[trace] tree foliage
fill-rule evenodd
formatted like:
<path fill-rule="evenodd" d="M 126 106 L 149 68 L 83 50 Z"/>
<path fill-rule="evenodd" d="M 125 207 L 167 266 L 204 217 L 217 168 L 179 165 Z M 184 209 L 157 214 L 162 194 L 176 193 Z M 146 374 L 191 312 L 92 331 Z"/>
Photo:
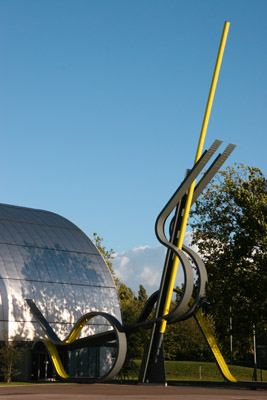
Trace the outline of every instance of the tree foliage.
<path fill-rule="evenodd" d="M 244 353 L 248 353 L 251 345 L 253 324 L 255 324 L 258 335 L 266 329 L 267 303 L 266 293 L 267 283 L 267 276 L 266 272 L 267 264 L 267 182 L 260 169 L 240 164 L 219 172 L 216 177 L 207 187 L 191 213 L 191 226 L 193 230 L 193 244 L 197 244 L 198 248 L 204 259 L 208 271 L 209 281 L 206 310 L 212 313 L 220 339 L 228 351 L 229 329 L 229 309 L 232 309 L 234 343 L 237 355 L 241 358 Z"/>
<path fill-rule="evenodd" d="M 119 280 L 120 279 L 116 278 L 114 270 L 112 264 L 112 260 L 114 257 L 115 252 L 114 251 L 112 248 L 108 250 L 103 244 L 103 238 L 101 238 L 98 234 L 94 232 L 93 234 L 94 238 L 93 237 L 93 242 L 97 248 L 104 259 L 109 269 L 114 281 L 116 286 L 119 284 Z"/>
<path fill-rule="evenodd" d="M 17 363 L 18 363 L 22 356 L 21 352 L 17 345 L 17 343 L 13 340 L 8 340 L 8 335 L 6 331 L 2 332 L 3 340 L 2 345 L 0 349 L 0 372 L 3 378 L 6 383 L 10 383 L 13 377 L 17 375 L 22 371 L 16 368 Z"/>
<path fill-rule="evenodd" d="M 164 348 L 166 360 L 195 361 L 212 361 L 213 358 L 206 342 L 194 318 L 190 318 L 190 319 L 172 324 L 168 324 L 164 338 Z M 205 315 L 205 321 L 210 331 L 216 339 L 215 327 L 213 319 L 210 315 Z"/>
<path fill-rule="evenodd" d="M 137 299 L 134 292 L 124 284 L 120 283 L 118 287 L 118 292 L 121 308 L 123 323 L 126 325 L 130 325 L 134 323 L 141 312 L 143 308 L 145 301 L 147 297 L 145 288 L 140 284 L 139 291 L 139 295 Z M 127 341 L 127 359 L 141 358 L 143 353 L 143 338 L 139 332 L 133 332 L 128 336 Z"/>
<path fill-rule="evenodd" d="M 166 360 L 209 360 L 210 357 L 208 348 L 194 320 L 192 319 L 179 323 L 168 325 L 164 339 L 164 347 Z M 120 303 L 123 323 L 126 325 L 130 325 L 134 323 L 141 312 L 148 298 L 146 290 L 141 283 L 139 287 L 138 295 L 136 296 L 133 290 L 116 278 L 112 266 L 113 250 L 107 250 L 103 243 L 103 239 L 94 232 L 94 243 L 104 258 L 112 274 L 117 287 L 117 291 Z M 142 358 L 144 347 L 143 336 L 137 331 L 130 334 L 127 338 L 127 351 L 126 370 L 129 362 L 133 359 L 138 359 Z M 213 319 L 207 315 L 206 319 L 210 329 L 215 336 Z M 152 318 L 153 310 L 150 317 Z"/>

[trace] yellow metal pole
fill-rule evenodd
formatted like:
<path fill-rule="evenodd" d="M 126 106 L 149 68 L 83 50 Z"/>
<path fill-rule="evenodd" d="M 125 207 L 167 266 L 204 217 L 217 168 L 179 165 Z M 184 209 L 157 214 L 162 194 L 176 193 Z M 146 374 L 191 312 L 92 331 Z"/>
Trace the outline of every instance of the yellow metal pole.
<path fill-rule="evenodd" d="M 209 120 L 211 110 L 219 74 L 224 51 L 228 33 L 230 25 L 230 23 L 226 21 L 224 25 L 221 41 L 216 62 L 214 72 L 207 103 L 203 121 L 196 154 L 195 159 L 195 163 L 198 161 L 202 153 L 204 142 Z M 195 180 L 189 189 L 186 203 L 179 236 L 177 246 L 180 249 L 182 249 L 183 242 L 188 219 L 195 185 Z M 163 312 L 163 316 L 169 313 L 170 305 L 178 267 L 179 260 L 176 256 L 173 263 L 172 271 L 165 301 L 165 304 Z M 163 320 L 161 324 L 160 331 L 162 333 L 164 333 L 166 328 L 166 320 Z"/>

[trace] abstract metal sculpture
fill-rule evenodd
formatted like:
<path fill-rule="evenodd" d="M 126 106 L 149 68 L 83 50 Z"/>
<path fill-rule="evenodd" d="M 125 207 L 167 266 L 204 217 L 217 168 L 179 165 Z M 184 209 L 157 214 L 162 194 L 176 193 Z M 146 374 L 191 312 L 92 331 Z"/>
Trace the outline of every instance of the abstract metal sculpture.
<path fill-rule="evenodd" d="M 88 313 L 81 317 L 69 335 L 64 341 L 61 342 L 31 299 L 26 300 L 33 315 L 42 328 L 47 338 L 38 340 L 44 343 L 60 378 L 64 380 L 81 381 L 101 381 L 108 380 L 117 375 L 123 364 L 126 356 L 127 344 L 126 338 L 129 333 L 140 330 L 147 332 L 143 358 L 139 376 L 139 382 L 165 383 L 165 377 L 163 339 L 166 325 L 185 320 L 191 317 L 195 318 L 206 340 L 225 379 L 231 382 L 237 382 L 231 374 L 218 348 L 214 339 L 206 326 L 200 310 L 205 295 L 208 278 L 204 263 L 193 250 L 183 245 L 184 235 L 190 208 L 236 146 L 230 143 L 223 152 L 218 155 L 208 169 L 204 173 L 195 187 L 195 181 L 216 152 L 222 142 L 217 140 L 201 155 L 220 67 L 230 23 L 226 22 L 224 28 L 207 105 L 201 132 L 194 165 L 159 215 L 157 219 L 155 229 L 158 240 L 167 248 L 167 252 L 159 291 L 151 295 L 135 323 L 129 326 L 124 326 L 114 317 L 108 314 L 100 312 L 94 312 Z M 113 364 L 110 369 L 105 375 L 98 378 L 76 378 L 68 376 L 63 366 L 57 349 L 68 349 L 74 342 L 76 346 L 94 343 L 98 345 L 105 343 L 116 344 L 117 349 Z M 103 316 L 110 324 L 112 329 L 100 334 L 93 335 L 85 339 L 78 339 L 79 334 L 88 321 L 96 316 Z M 179 260 L 182 266 L 184 274 L 184 283 L 182 289 L 178 291 L 174 289 L 175 279 Z M 174 308 L 170 310 L 171 297 L 174 291 L 179 292 L 179 300 Z M 164 230 L 167 219 L 174 212 L 169 228 L 170 238 L 167 238 Z M 155 314 L 152 319 L 148 319 L 155 305 Z M 197 279 L 194 283 L 193 267 L 197 274 Z"/>

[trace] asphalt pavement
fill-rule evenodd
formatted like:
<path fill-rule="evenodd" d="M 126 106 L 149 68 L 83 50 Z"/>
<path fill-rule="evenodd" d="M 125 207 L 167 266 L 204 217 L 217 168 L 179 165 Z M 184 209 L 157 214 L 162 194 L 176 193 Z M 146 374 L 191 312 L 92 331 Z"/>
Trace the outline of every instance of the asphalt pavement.
<path fill-rule="evenodd" d="M 64 400 L 103 400 L 115 398 L 119 400 L 150 400 L 154 399 L 159 400 L 230 400 L 267 400 L 267 389 L 254 390 L 235 387 L 202 387 L 180 386 L 171 386 L 133 385 L 111 384 L 44 384 L 15 386 L 11 385 L 0 386 L 0 400 Z"/>

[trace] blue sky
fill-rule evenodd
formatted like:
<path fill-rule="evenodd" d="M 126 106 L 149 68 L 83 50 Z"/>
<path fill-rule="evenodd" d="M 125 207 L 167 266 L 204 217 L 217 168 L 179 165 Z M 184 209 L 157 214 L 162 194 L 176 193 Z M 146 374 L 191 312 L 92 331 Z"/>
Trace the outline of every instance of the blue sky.
<path fill-rule="evenodd" d="M 205 149 L 217 138 L 223 140 L 225 145 L 232 142 L 238 145 L 227 164 L 238 162 L 261 168 L 265 176 L 267 169 L 266 146 L 266 74 L 267 4 L 265 0 L 184 1 L 160 0 L 101 0 L 95 1 L 71 0 L 0 0 L 0 86 L 1 160 L 1 202 L 49 210 L 67 217 L 91 237 L 95 231 L 104 238 L 105 245 L 120 253 L 145 246 L 155 247 L 158 243 L 154 233 L 155 219 L 184 176 L 185 169 L 192 167 L 224 21 L 228 20 L 231 24 L 205 143 Z"/>

